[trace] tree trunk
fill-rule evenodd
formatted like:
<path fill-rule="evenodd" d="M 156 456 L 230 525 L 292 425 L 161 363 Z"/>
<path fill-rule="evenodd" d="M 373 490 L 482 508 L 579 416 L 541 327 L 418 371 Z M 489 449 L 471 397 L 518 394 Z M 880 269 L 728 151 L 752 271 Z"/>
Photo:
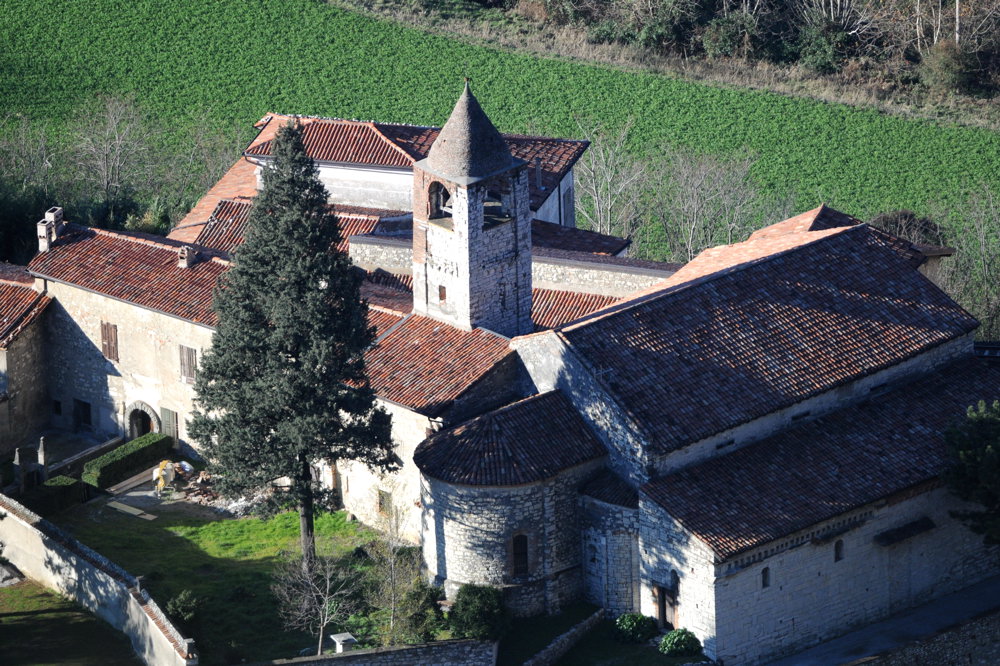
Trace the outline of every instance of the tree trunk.
<path fill-rule="evenodd" d="M 315 540 L 314 535 L 313 496 L 311 486 L 311 469 L 308 461 L 303 453 L 300 457 L 300 472 L 299 476 L 300 494 L 299 514 L 300 520 L 300 537 L 302 552 L 302 561 L 304 570 L 310 571 L 315 560 Z"/>
<path fill-rule="evenodd" d="M 319 627 L 319 636 L 317 650 L 317 656 L 322 655 L 324 639 L 324 634 L 326 625 L 325 624 Z"/>

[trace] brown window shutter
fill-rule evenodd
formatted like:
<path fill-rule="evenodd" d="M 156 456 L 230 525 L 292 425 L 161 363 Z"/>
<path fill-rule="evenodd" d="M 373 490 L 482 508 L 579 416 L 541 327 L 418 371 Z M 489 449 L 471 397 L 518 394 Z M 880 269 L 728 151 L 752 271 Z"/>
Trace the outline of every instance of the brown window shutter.
<path fill-rule="evenodd" d="M 109 357 L 108 345 L 107 330 L 107 323 L 101 321 L 101 336 L 102 354 L 105 358 Z"/>
<path fill-rule="evenodd" d="M 180 354 L 181 376 L 183 380 L 190 383 L 194 381 L 196 376 L 196 370 L 197 358 L 195 349 L 180 345 Z"/>
<path fill-rule="evenodd" d="M 179 434 L 177 413 L 167 408 L 161 407 L 161 411 L 162 433 L 173 438 L 175 443 L 178 441 Z"/>
<path fill-rule="evenodd" d="M 116 362 L 120 361 L 119 360 L 117 329 L 117 325 L 113 324 L 108 324 L 108 330 L 109 334 L 108 338 L 109 342 L 109 350 L 111 354 L 110 359 Z"/>

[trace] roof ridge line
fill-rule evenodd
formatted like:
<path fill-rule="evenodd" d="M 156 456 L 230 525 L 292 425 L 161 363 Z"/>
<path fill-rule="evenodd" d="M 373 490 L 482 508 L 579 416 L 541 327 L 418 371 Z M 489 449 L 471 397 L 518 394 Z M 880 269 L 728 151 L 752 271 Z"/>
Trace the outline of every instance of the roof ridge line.
<path fill-rule="evenodd" d="M 658 291 L 631 299 L 626 296 L 622 302 L 608 306 L 585 317 L 585 321 L 570 322 L 558 328 L 559 331 L 571 330 L 602 318 L 612 316 L 649 302 L 668 297 L 686 290 L 691 287 L 701 285 L 789 254 L 850 231 L 862 228 L 870 228 L 866 222 L 858 225 L 831 229 L 820 232 L 799 232 L 823 234 L 818 238 L 777 252 L 753 259 L 709 273 L 675 285 L 670 285 Z M 747 240 L 736 244 L 714 247 L 730 247 L 751 241 Z"/>
<path fill-rule="evenodd" d="M 557 393 L 562 392 L 557 387 L 544 392 L 538 393 L 522 398 L 510 403 L 478 415 L 458 424 L 434 433 L 429 439 L 434 439 L 439 435 L 450 431 L 460 427 L 467 427 L 472 424 L 488 418 L 493 418 L 497 415 L 513 408 L 527 402 Z"/>
<path fill-rule="evenodd" d="M 391 139 L 380 129 L 375 121 L 368 121 L 368 124 L 372 129 L 382 140 L 384 142 L 390 146 L 406 159 L 413 163 L 418 161 L 399 145 Z"/>
<path fill-rule="evenodd" d="M 115 230 L 110 230 L 97 227 L 89 227 L 69 222 L 74 227 L 83 231 L 90 230 L 96 234 L 133 242 L 166 251 L 177 252 L 181 247 L 188 246 L 204 250 L 209 253 L 208 260 L 213 261 L 229 266 L 231 261 L 214 254 L 219 251 L 194 243 L 188 243 L 181 241 L 173 241 L 180 244 L 176 246 L 167 243 L 163 243 L 147 238 L 134 236 Z M 208 225 L 207 221 L 198 226 Z"/>

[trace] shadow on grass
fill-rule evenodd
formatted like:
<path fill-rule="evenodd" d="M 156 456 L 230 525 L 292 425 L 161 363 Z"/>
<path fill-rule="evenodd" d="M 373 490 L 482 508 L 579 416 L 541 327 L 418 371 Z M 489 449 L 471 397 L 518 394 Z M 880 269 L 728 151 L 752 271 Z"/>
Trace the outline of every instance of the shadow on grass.
<path fill-rule="evenodd" d="M 141 663 L 134 655 L 127 639 L 111 627 L 72 602 L 62 598 L 29 581 L 25 581 L 14 586 L 0 589 L 0 659 L 5 666 L 64 664 L 84 666 L 124 665 L 135 666 Z"/>
<path fill-rule="evenodd" d="M 271 575 L 282 553 L 295 547 L 298 535 L 298 517 L 290 513 L 264 521 L 256 519 L 224 519 L 200 507 L 178 504 L 146 509 L 158 517 L 148 522 L 113 510 L 100 502 L 78 507 L 57 517 L 58 522 L 78 539 L 137 576 L 144 576 L 146 588 L 164 611 L 170 600 L 188 588 L 200 602 L 192 623 L 177 625 L 184 635 L 194 638 L 203 666 L 294 656 L 301 648 L 311 645 L 314 639 L 300 632 L 284 632 L 270 588 Z M 317 518 L 317 534 L 339 538 L 346 548 L 353 546 L 356 529 L 340 513 Z"/>

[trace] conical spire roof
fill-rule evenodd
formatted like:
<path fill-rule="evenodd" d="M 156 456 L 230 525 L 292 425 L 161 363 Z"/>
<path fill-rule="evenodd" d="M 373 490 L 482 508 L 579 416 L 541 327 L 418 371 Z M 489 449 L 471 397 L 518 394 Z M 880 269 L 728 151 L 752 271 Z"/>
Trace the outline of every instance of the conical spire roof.
<path fill-rule="evenodd" d="M 426 168 L 452 181 L 468 184 L 506 170 L 518 163 L 512 156 L 505 141 L 482 109 L 466 81 L 464 90 L 457 102 L 448 120 L 430 149 L 426 161 Z"/>

